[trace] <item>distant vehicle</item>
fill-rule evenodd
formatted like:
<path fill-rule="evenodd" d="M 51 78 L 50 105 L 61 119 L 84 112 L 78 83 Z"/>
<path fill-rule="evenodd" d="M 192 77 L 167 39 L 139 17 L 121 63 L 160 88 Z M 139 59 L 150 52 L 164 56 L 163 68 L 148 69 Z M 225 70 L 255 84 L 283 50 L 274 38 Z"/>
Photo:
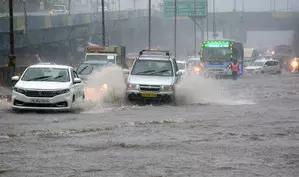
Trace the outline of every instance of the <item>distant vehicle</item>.
<path fill-rule="evenodd" d="M 244 50 L 243 45 L 241 42 L 237 42 L 228 40 L 212 40 L 208 41 L 203 41 L 201 45 L 200 56 L 201 60 L 204 64 L 204 74 L 206 77 L 213 76 L 232 76 L 232 71 L 230 67 L 233 60 L 234 58 L 238 61 L 240 69 L 240 76 L 243 72 L 244 56 Z"/>
<path fill-rule="evenodd" d="M 54 5 L 52 10 L 50 11 L 50 15 L 57 15 L 68 14 L 69 12 L 66 7 L 65 5 Z"/>
<path fill-rule="evenodd" d="M 117 65 L 123 68 L 127 68 L 126 63 L 126 53 L 125 46 L 88 46 L 86 49 L 86 51 L 85 58 L 83 62 L 90 61 L 96 61 L 105 63 L 109 63 Z"/>
<path fill-rule="evenodd" d="M 199 57 L 191 57 L 187 60 L 186 65 L 187 63 L 187 68 L 188 74 L 194 73 L 199 74 L 200 74 L 200 73 L 203 69 L 203 64 L 200 59 Z"/>
<path fill-rule="evenodd" d="M 176 60 L 170 56 L 170 51 L 162 51 L 142 50 L 133 65 L 132 69 L 129 74 L 127 81 L 126 95 L 130 102 L 137 101 L 144 100 L 142 101 L 152 100 L 156 100 L 164 102 L 173 102 L 175 94 L 174 86 L 177 82 L 182 73 L 179 71 Z"/>
<path fill-rule="evenodd" d="M 185 72 L 187 69 L 187 63 L 184 61 L 177 61 L 177 63 L 179 71 L 181 71 L 182 73 L 186 73 Z"/>
<path fill-rule="evenodd" d="M 252 48 L 244 48 L 244 67 L 249 66 L 256 60 L 258 59 L 259 55 L 258 51 L 256 49 Z"/>
<path fill-rule="evenodd" d="M 264 59 L 260 60 L 256 60 L 251 66 L 247 66 L 245 69 L 246 73 L 258 74 L 263 73 L 273 74 L 277 74 L 281 73 L 281 68 L 280 70 L 279 62 L 278 60 L 268 59 Z"/>
<path fill-rule="evenodd" d="M 299 58 L 295 58 L 291 60 L 289 64 L 289 71 L 292 72 L 297 72 L 298 74 L 299 70 Z"/>
<path fill-rule="evenodd" d="M 273 58 L 281 58 L 290 57 L 292 54 L 292 47 L 289 45 L 278 45 L 274 47 L 273 56 Z"/>
<path fill-rule="evenodd" d="M 84 81 L 88 80 L 88 78 L 93 72 L 97 70 L 97 71 L 101 71 L 100 70 L 108 65 L 107 62 L 91 61 L 87 61 L 82 63 L 78 66 L 77 70 L 76 70 L 80 78 Z"/>
<path fill-rule="evenodd" d="M 84 86 L 81 82 L 81 80 L 71 66 L 66 66 L 62 65 L 42 64 L 36 64 L 28 67 L 24 72 L 21 77 L 17 76 L 12 77 L 12 80 L 17 82 L 13 88 L 12 97 L 12 108 L 15 110 L 68 110 L 72 109 L 74 103 L 83 102 L 85 98 L 84 91 Z"/>

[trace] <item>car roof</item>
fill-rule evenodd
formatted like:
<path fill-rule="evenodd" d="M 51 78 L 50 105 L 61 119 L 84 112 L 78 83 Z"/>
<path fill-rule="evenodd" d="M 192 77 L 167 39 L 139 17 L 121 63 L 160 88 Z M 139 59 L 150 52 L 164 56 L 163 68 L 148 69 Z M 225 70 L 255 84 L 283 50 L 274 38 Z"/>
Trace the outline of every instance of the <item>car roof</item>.
<path fill-rule="evenodd" d="M 29 68 L 55 68 L 66 69 L 73 68 L 71 66 L 63 65 L 49 64 L 37 64 L 29 66 Z"/>
<path fill-rule="evenodd" d="M 277 61 L 279 60 L 269 59 L 264 58 L 262 59 L 256 60 L 256 62 L 262 62 L 273 61 Z"/>
<path fill-rule="evenodd" d="M 179 60 L 179 61 L 176 62 L 178 63 L 186 63 L 186 61 Z"/>

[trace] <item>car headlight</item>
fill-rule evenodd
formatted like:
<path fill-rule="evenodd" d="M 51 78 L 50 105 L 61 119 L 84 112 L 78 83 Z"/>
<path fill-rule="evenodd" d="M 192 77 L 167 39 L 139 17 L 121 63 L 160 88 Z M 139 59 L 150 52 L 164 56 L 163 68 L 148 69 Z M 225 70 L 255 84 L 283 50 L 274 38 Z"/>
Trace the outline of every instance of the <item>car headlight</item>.
<path fill-rule="evenodd" d="M 26 93 L 26 90 L 16 87 L 13 88 L 14 91 L 19 93 L 24 94 Z"/>
<path fill-rule="evenodd" d="M 163 85 L 165 86 L 161 86 L 161 90 L 164 91 L 172 91 L 174 89 L 173 85 Z"/>
<path fill-rule="evenodd" d="M 70 89 L 62 89 L 64 90 L 60 90 L 56 91 L 57 96 L 58 95 L 68 93 L 70 92 Z"/>
<path fill-rule="evenodd" d="M 132 84 L 128 83 L 127 86 L 128 89 L 138 90 L 139 89 L 139 85 L 137 84 Z"/>

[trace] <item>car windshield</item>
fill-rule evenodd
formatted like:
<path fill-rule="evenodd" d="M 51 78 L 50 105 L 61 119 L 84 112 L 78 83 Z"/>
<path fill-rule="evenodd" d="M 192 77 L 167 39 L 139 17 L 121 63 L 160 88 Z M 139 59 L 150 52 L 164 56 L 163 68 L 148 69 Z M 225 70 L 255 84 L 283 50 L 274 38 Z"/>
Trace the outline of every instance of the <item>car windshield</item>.
<path fill-rule="evenodd" d="M 254 66 L 262 66 L 266 63 L 264 62 L 263 62 L 257 61 L 259 62 L 255 62 L 251 65 Z"/>
<path fill-rule="evenodd" d="M 177 65 L 179 69 L 180 70 L 184 70 L 185 68 L 185 63 L 177 63 Z"/>
<path fill-rule="evenodd" d="M 231 57 L 231 52 L 229 48 L 225 48 L 213 47 L 206 47 L 203 52 L 204 54 L 204 58 L 207 59 L 230 59 Z"/>
<path fill-rule="evenodd" d="M 28 68 L 25 72 L 21 80 L 24 81 L 39 81 L 56 82 L 69 82 L 70 80 L 68 69 L 58 68 Z"/>
<path fill-rule="evenodd" d="M 105 64 L 84 64 L 86 63 L 82 64 L 78 67 L 77 72 L 80 75 L 87 75 L 91 74 L 94 70 L 98 70 L 106 66 Z"/>
<path fill-rule="evenodd" d="M 134 65 L 131 74 L 134 75 L 143 75 L 160 76 L 171 76 L 173 75 L 172 64 L 170 61 L 148 60 L 137 60 Z"/>
<path fill-rule="evenodd" d="M 53 9 L 56 10 L 65 10 L 64 6 L 54 6 Z"/>

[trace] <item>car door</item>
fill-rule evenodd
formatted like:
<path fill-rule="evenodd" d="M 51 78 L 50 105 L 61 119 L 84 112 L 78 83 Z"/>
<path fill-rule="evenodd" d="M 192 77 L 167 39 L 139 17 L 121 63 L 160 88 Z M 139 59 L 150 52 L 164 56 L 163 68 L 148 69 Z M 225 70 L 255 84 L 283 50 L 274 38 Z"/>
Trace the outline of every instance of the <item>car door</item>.
<path fill-rule="evenodd" d="M 269 73 L 273 74 L 274 72 L 275 74 L 276 70 L 275 61 L 270 61 Z"/>
<path fill-rule="evenodd" d="M 80 79 L 77 73 L 72 69 L 71 69 L 73 85 L 74 93 L 76 99 L 78 98 L 82 98 L 84 93 L 83 84 L 81 83 L 74 83 L 74 79 L 77 78 L 79 78 Z"/>
<path fill-rule="evenodd" d="M 270 61 L 267 61 L 264 66 L 263 68 L 264 72 L 265 73 L 269 73 L 271 69 L 270 68 L 271 66 Z"/>

